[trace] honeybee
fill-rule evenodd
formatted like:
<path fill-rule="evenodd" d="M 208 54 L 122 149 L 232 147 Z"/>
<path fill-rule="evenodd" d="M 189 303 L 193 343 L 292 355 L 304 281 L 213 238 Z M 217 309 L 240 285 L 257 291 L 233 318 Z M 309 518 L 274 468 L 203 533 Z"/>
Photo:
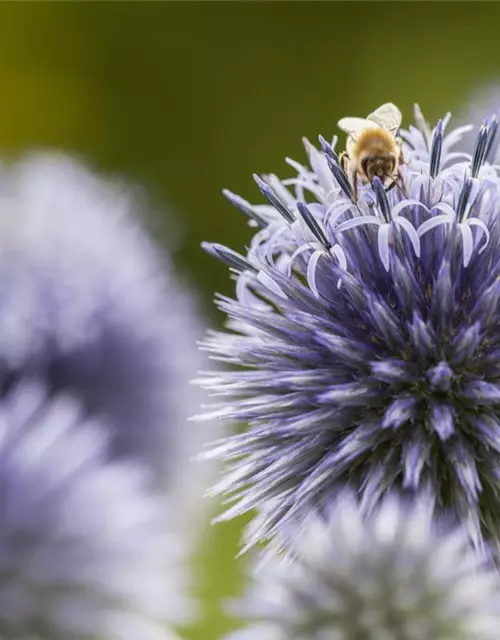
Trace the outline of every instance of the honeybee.
<path fill-rule="evenodd" d="M 402 189 L 402 183 L 399 172 L 400 165 L 405 162 L 402 150 L 402 141 L 396 135 L 403 119 L 400 111 L 393 103 L 386 103 L 365 118 L 347 117 L 341 119 L 338 123 L 339 128 L 348 134 L 346 145 L 346 151 L 342 153 L 339 159 L 341 166 L 348 176 L 356 196 L 357 176 L 361 177 L 364 183 L 371 183 L 374 177 L 378 176 L 387 190 L 398 184 Z"/>

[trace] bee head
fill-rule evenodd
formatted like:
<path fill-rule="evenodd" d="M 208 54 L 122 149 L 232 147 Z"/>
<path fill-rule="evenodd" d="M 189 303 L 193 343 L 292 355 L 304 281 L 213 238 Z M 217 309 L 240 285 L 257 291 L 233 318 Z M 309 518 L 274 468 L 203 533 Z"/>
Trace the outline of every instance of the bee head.
<path fill-rule="evenodd" d="M 366 156 L 361 162 L 361 168 L 364 174 L 370 183 L 373 181 L 374 177 L 379 177 L 385 187 L 387 182 L 388 183 L 392 182 L 396 166 L 396 160 L 393 155 L 379 155 L 375 156 Z"/>

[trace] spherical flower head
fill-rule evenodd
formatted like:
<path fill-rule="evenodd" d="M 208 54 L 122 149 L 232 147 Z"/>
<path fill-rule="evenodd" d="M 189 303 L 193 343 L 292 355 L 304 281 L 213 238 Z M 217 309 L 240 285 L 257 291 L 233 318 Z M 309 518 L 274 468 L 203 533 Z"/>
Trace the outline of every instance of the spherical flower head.
<path fill-rule="evenodd" d="M 188 613 L 188 601 L 184 602 L 178 540 L 170 534 L 169 519 L 173 517 L 164 500 L 151 496 L 146 469 L 133 462 L 108 462 L 109 429 L 106 422 L 85 418 L 85 412 L 76 398 L 68 395 L 48 396 L 44 385 L 35 380 L 24 380 L 16 384 L 4 381 L 0 411 L 0 635 L 5 638 L 126 640 L 138 639 L 159 640 L 174 637 L 168 626 Z"/>
<path fill-rule="evenodd" d="M 142 193 L 120 182 L 101 179 L 76 162 L 61 155 L 32 156 L 3 168 L 0 177 L 0 285 L 0 370 L 10 374 L 35 375 L 46 380 L 52 390 L 75 391 L 89 414 L 106 415 L 111 430 L 110 455 L 115 458 L 135 458 L 150 467 L 154 487 L 165 492 L 178 502 L 179 516 L 186 515 L 191 523 L 202 502 L 205 487 L 199 464 L 190 461 L 205 439 L 200 426 L 187 421 L 205 400 L 189 382 L 203 366 L 196 344 L 203 332 L 195 302 L 165 255 L 150 239 L 144 214 L 146 207 Z"/>
<path fill-rule="evenodd" d="M 500 622 L 500 593 L 497 573 L 471 547 L 464 528 L 451 528 L 446 520 L 434 520 L 432 504 L 424 498 L 411 505 L 391 495 L 365 520 L 353 495 L 343 492 L 325 519 L 318 516 L 309 517 L 302 530 L 294 529 L 290 546 L 294 552 L 293 558 L 285 561 L 276 557 L 257 572 L 248 594 L 236 607 L 236 612 L 249 620 L 250 627 L 230 635 L 231 640 L 444 640 L 495 640 Z"/>
<path fill-rule="evenodd" d="M 321 137 L 322 151 L 305 141 L 311 169 L 289 160 L 299 175 L 281 182 L 275 175 L 255 179 L 270 205 L 254 206 L 228 192 L 229 199 L 249 216 L 256 230 L 246 256 L 214 243 L 206 249 L 230 266 L 237 281 L 237 300 L 218 297 L 219 308 L 229 316 L 228 331 L 210 334 L 205 346 L 214 357 L 236 366 L 203 378 L 206 388 L 225 399 L 212 415 L 249 426 L 247 430 L 217 444 L 209 454 L 229 461 L 229 474 L 213 491 L 227 493 L 236 503 L 221 517 L 228 518 L 258 507 L 258 513 L 247 532 L 248 545 L 275 536 L 289 519 L 301 521 L 312 511 L 325 509 L 340 487 L 349 482 L 359 494 L 363 511 L 369 513 L 386 492 L 394 487 L 414 494 L 430 488 L 440 509 L 450 508 L 467 526 L 475 545 L 482 546 L 485 537 L 500 538 L 500 222 L 500 183 L 495 167 L 488 162 L 498 128 L 496 117 L 482 124 L 473 155 L 465 158 L 450 151 L 465 129 L 447 132 L 448 116 L 432 130 L 417 108 L 416 125 L 401 133 L 405 160 L 396 183 L 386 191 L 377 177 L 370 185 L 358 180 L 357 199 L 332 147 Z"/>

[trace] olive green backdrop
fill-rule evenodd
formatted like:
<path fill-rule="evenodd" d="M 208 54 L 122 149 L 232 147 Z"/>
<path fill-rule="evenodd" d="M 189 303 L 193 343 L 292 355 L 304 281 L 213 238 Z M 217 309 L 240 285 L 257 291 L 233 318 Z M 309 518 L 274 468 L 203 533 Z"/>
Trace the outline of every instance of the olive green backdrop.
<path fill-rule="evenodd" d="M 232 292 L 226 269 L 200 252 L 201 239 L 216 240 L 241 249 L 250 236 L 242 215 L 232 209 L 219 192 L 226 186 L 252 200 L 259 196 L 251 178 L 252 171 L 286 173 L 285 156 L 304 159 L 300 137 L 332 136 L 339 116 L 364 115 L 385 101 L 395 101 L 408 119 L 416 99 L 431 121 L 464 105 L 474 88 L 500 79 L 500 3 L 421 3 L 206 2 L 112 3 L 9 3 L 0 5 L 0 144 L 6 154 L 35 147 L 56 148 L 78 153 L 100 170 L 119 174 L 146 186 L 158 212 L 157 235 L 167 242 L 170 227 L 165 221 L 168 210 L 181 221 L 183 235 L 176 261 L 200 292 L 209 323 L 218 323 L 210 302 L 214 291 Z M 193 640 L 214 640 L 231 627 L 219 611 L 220 598 L 237 594 L 239 565 L 234 559 L 241 522 L 207 530 L 199 561 L 199 590 L 204 600 L 204 615 L 196 629 L 185 632 Z"/>

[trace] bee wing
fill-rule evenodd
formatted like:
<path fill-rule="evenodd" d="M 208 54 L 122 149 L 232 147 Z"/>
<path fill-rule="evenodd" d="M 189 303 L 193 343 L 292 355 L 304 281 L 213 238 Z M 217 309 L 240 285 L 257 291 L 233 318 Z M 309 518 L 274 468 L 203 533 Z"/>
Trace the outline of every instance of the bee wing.
<path fill-rule="evenodd" d="M 346 117 L 341 119 L 338 123 L 338 127 L 343 131 L 356 140 L 364 130 L 369 129 L 374 129 L 379 128 L 379 124 L 372 120 L 354 117 Z"/>
<path fill-rule="evenodd" d="M 399 109 L 392 103 L 386 103 L 367 116 L 367 119 L 388 130 L 394 135 L 397 133 L 402 121 L 402 115 Z"/>

